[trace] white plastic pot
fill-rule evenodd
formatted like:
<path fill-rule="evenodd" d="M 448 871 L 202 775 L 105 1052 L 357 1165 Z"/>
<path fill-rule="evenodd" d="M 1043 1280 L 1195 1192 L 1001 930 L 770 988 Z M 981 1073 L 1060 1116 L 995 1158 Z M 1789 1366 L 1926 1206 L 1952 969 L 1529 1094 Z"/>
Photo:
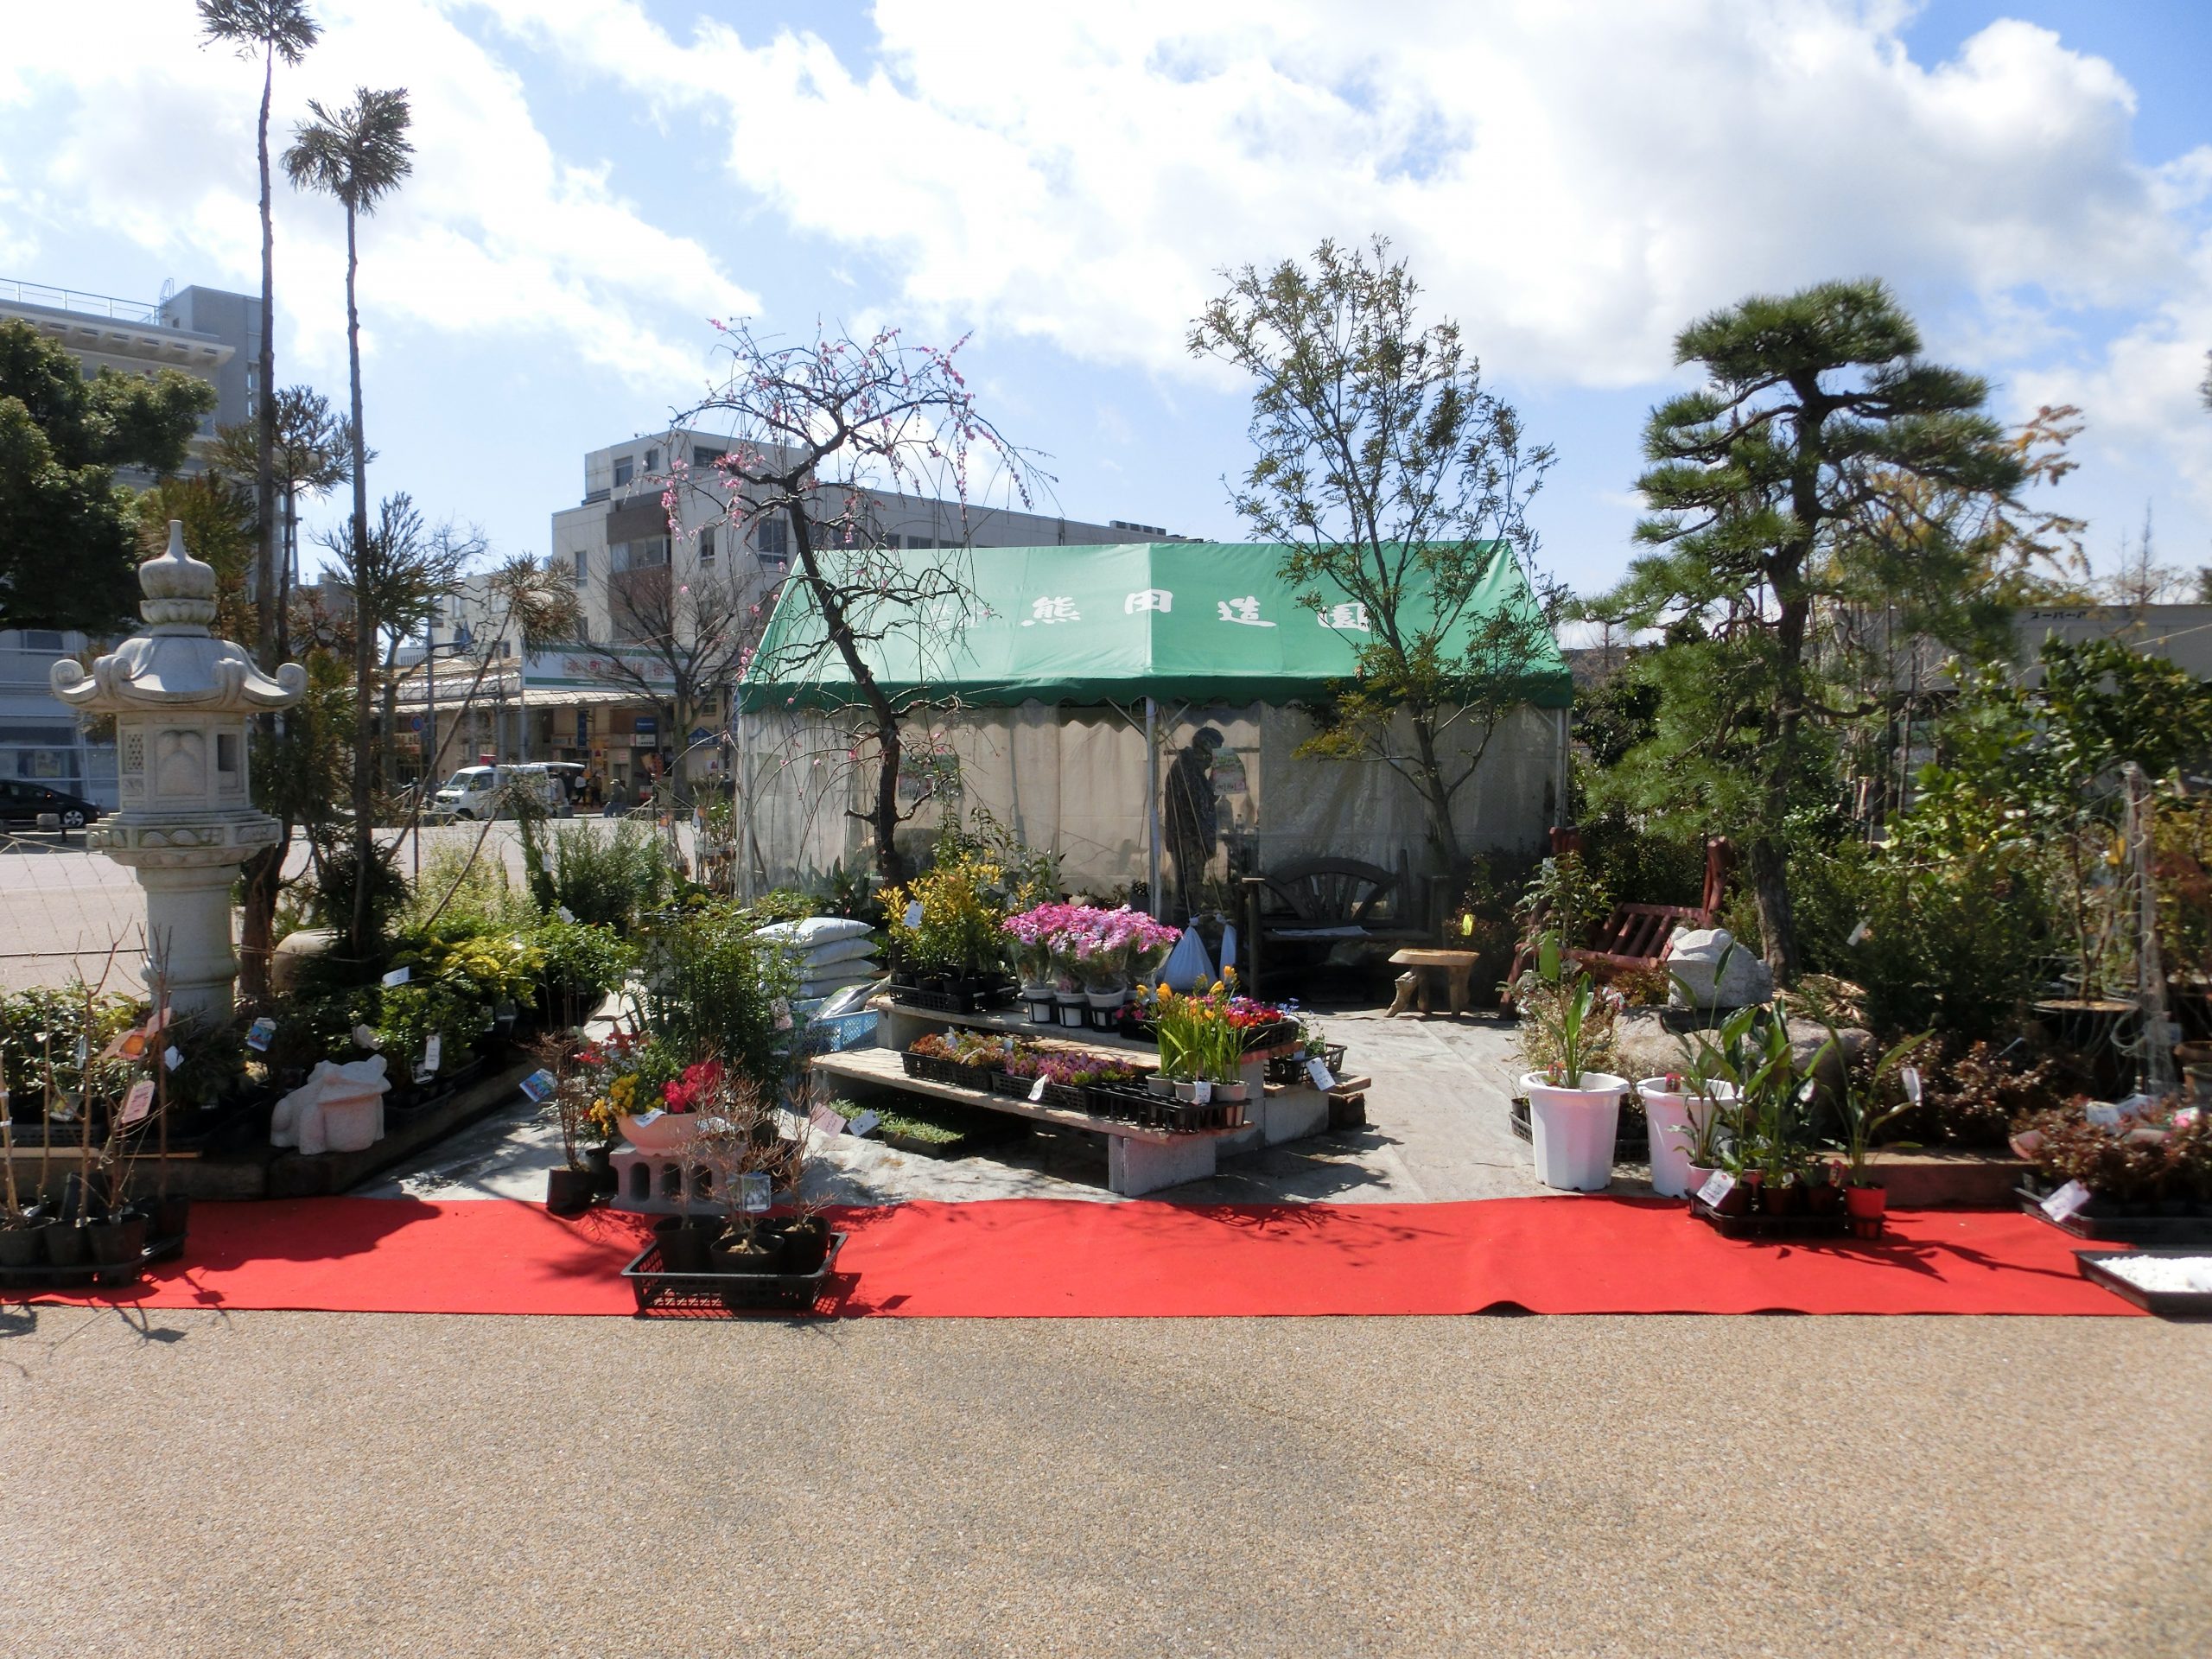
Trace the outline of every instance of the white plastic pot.
<path fill-rule="evenodd" d="M 1664 1077 L 1639 1080 L 1636 1090 L 1643 1103 L 1649 1127 L 1651 1185 L 1658 1196 L 1688 1197 L 1696 1190 L 1691 1174 L 1690 1150 L 1695 1131 L 1711 1099 L 1733 1100 L 1733 1085 L 1717 1082 L 1710 1085 L 1710 1096 L 1686 1089 L 1669 1090 Z"/>
<path fill-rule="evenodd" d="M 1603 1190 L 1610 1182 L 1621 1096 L 1629 1085 L 1624 1078 L 1611 1074 L 1584 1072 L 1580 1087 L 1569 1088 L 1546 1082 L 1541 1074 L 1525 1074 L 1520 1082 L 1530 1104 L 1531 1141 L 1536 1179 L 1542 1185 L 1561 1190 L 1588 1192 Z"/>

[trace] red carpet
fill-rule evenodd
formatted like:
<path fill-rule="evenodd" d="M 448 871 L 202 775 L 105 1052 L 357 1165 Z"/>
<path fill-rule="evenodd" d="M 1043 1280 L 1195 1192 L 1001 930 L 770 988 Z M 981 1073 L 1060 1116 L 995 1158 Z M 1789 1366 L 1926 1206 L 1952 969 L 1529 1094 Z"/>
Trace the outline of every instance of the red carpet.
<path fill-rule="evenodd" d="M 1045 1200 L 921 1203 L 838 1214 L 851 1236 L 833 1281 L 837 1313 L 849 1317 L 1120 1317 L 1461 1314 L 1505 1307 L 1543 1313 L 2135 1314 L 2136 1309 L 2077 1275 L 2068 1236 L 2017 1212 L 1928 1211 L 1895 1216 L 1884 1242 L 1769 1245 L 1727 1241 L 1663 1200 L 1555 1198 L 1428 1205 L 1209 1206 Z M 629 1314 L 635 1305 L 619 1272 L 647 1230 L 642 1219 L 603 1212 L 564 1221 L 531 1204 L 338 1198 L 195 1206 L 188 1251 L 122 1296 L 35 1296 L 38 1300 L 123 1301 L 138 1306 L 469 1313 Z"/>

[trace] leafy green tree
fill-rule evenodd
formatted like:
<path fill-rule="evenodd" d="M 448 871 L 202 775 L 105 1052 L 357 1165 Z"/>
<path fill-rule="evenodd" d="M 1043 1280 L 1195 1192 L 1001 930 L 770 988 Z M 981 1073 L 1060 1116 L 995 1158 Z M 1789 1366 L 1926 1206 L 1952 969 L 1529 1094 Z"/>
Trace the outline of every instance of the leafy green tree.
<path fill-rule="evenodd" d="M 276 545 L 276 410 L 271 392 L 275 384 L 271 171 L 269 138 L 275 62 L 281 58 L 289 67 L 296 67 L 320 36 L 320 29 L 300 0 L 197 0 L 204 43 L 228 43 L 241 58 L 262 57 L 264 73 L 257 127 L 262 260 L 254 478 L 257 550 L 254 592 L 259 609 L 258 652 L 264 667 L 274 671 L 281 657 L 282 600 Z"/>
<path fill-rule="evenodd" d="M 346 232 L 346 302 L 351 408 L 352 556 L 364 569 L 373 560 L 367 494 L 358 302 L 358 220 L 375 209 L 411 171 L 413 147 L 406 136 L 411 117 L 405 91 L 360 88 L 354 103 L 334 114 L 312 99 L 308 106 L 314 119 L 299 128 L 283 162 L 294 187 L 330 195 L 344 207 Z M 355 706 L 355 773 L 352 785 L 356 887 L 352 944 L 357 956 L 367 953 L 372 925 L 370 873 L 372 868 L 372 692 L 375 669 L 373 626 L 354 628 Z"/>
<path fill-rule="evenodd" d="M 257 632 L 258 608 L 249 596 L 256 549 L 255 512 L 251 493 L 218 471 L 204 471 L 188 478 L 169 478 L 141 493 L 134 503 L 138 518 L 138 554 L 141 558 L 156 556 L 166 549 L 168 521 L 182 523 L 187 547 L 216 572 L 218 611 L 211 627 L 219 637 L 233 641 L 252 638 Z"/>
<path fill-rule="evenodd" d="M 122 467 L 163 475 L 181 466 L 198 421 L 217 401 L 213 386 L 174 370 L 161 370 L 149 378 L 104 369 L 86 379 L 72 353 L 24 322 L 0 322 L 0 626 L 78 629 L 101 633 L 126 624 L 137 602 L 137 526 L 131 491 L 114 476 Z"/>
<path fill-rule="evenodd" d="M 1707 383 L 1655 409 L 1644 437 L 1649 468 L 1638 482 L 1651 512 L 1636 532 L 1646 547 L 1619 588 L 1594 608 L 1630 626 L 1676 626 L 1670 641 L 1637 664 L 1662 692 L 1657 735 L 1632 751 L 1604 787 L 1639 807 L 1697 813 L 1740 842 L 1768 963 L 1786 984 L 1800 968 L 1784 851 L 1791 814 L 1835 803 L 1837 726 L 1867 711 L 1824 672 L 1820 653 L 1841 609 L 1878 602 L 1896 612 L 1901 629 L 1982 652 L 2002 636 L 2002 605 L 1972 581 L 1984 565 L 1980 550 L 1933 514 L 1910 539 L 1881 532 L 1904 492 L 1917 488 L 1951 499 L 2012 499 L 2028 475 L 2018 453 L 1982 410 L 1987 390 L 1980 378 L 1921 360 L 1919 334 L 1882 283 L 1862 280 L 1825 283 L 1789 296 L 1756 296 L 1691 325 L 1676 340 L 1676 362 L 1702 365 Z"/>
<path fill-rule="evenodd" d="M 327 398 L 309 386 L 297 385 L 281 389 L 271 402 L 276 427 L 273 466 L 276 492 L 281 498 L 282 540 L 276 586 L 279 608 L 275 654 L 283 660 L 289 651 L 289 615 L 294 589 L 298 581 L 298 508 L 301 496 L 320 497 L 351 479 L 353 443 L 349 423 L 332 410 Z M 253 481 L 259 467 L 259 422 L 251 426 L 235 425 L 219 428 L 211 456 L 216 467 L 238 480 Z"/>
<path fill-rule="evenodd" d="M 1255 378 L 1250 435 L 1258 453 L 1233 502 L 1256 539 L 1287 544 L 1281 574 L 1300 588 L 1300 603 L 1355 623 L 1357 674 L 1317 710 L 1320 727 L 1307 752 L 1379 760 L 1406 780 L 1422 801 L 1433 858 L 1447 873 L 1465 868 L 1452 808 L 1506 716 L 1527 701 L 1529 664 L 1551 646 L 1550 622 L 1535 606 L 1488 603 L 1538 546 L 1525 512 L 1554 458 L 1550 446 L 1528 444 L 1516 409 L 1483 387 L 1479 365 L 1449 319 L 1421 327 L 1415 316 L 1418 287 L 1378 236 L 1363 251 L 1321 242 L 1308 270 L 1287 260 L 1267 274 L 1246 265 L 1192 326 L 1190 352 L 1230 363 Z"/>

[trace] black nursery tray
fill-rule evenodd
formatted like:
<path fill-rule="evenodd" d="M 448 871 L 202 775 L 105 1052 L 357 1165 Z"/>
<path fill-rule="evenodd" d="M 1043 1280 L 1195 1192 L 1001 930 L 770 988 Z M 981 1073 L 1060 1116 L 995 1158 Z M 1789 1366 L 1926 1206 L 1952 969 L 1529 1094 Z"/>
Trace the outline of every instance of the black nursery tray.
<path fill-rule="evenodd" d="M 1639 1107 L 1631 1106 L 1625 1096 L 1617 1128 L 1614 1154 L 1616 1162 L 1641 1162 L 1649 1160 L 1648 1121 Z M 1521 1140 L 1530 1141 L 1529 1103 L 1525 1096 L 1514 1096 L 1510 1101 L 1510 1125 L 1513 1134 Z"/>
<path fill-rule="evenodd" d="M 816 1314 L 823 1287 L 849 1235 L 834 1230 L 822 1267 L 811 1274 L 675 1274 L 662 1269 L 659 1243 L 650 1243 L 621 1272 L 635 1294 L 638 1317 L 718 1318 L 739 1313 L 777 1311 Z"/>
<path fill-rule="evenodd" d="M 1694 1218 L 1707 1223 L 1725 1237 L 1757 1239 L 1832 1238 L 1849 1236 L 1849 1216 L 1840 1211 L 1829 1215 L 1799 1214 L 1778 1217 L 1758 1213 L 1734 1216 L 1724 1215 L 1700 1198 L 1693 1197 L 1690 1213 Z"/>
<path fill-rule="evenodd" d="M 2042 1200 L 2050 1195 L 2025 1184 L 2015 1190 L 2022 1211 L 2077 1238 L 2149 1246 L 2212 1248 L 2212 1216 L 2118 1215 L 2105 1201 L 2093 1198 L 2089 1205 L 2063 1220 L 2055 1221 L 2042 1211 Z"/>
<path fill-rule="evenodd" d="M 88 1262 L 71 1267 L 46 1266 L 0 1269 L 0 1290 L 78 1290 L 135 1284 L 149 1265 L 181 1253 L 186 1238 L 182 1233 L 149 1240 L 135 1260 L 120 1262 Z"/>
<path fill-rule="evenodd" d="M 973 1014 L 1006 1007 L 1014 1000 L 1014 987 L 1004 986 L 976 992 L 936 991 L 893 984 L 889 995 L 894 1004 L 928 1013 Z"/>
<path fill-rule="evenodd" d="M 2203 1257 L 2209 1252 L 2202 1248 L 2111 1251 L 2075 1251 L 2075 1255 L 2081 1275 L 2113 1292 L 2126 1300 L 2152 1313 L 2163 1316 L 2197 1317 L 2212 1316 L 2212 1293 L 2146 1290 L 2109 1269 L 2108 1263 L 2121 1259 Z"/>

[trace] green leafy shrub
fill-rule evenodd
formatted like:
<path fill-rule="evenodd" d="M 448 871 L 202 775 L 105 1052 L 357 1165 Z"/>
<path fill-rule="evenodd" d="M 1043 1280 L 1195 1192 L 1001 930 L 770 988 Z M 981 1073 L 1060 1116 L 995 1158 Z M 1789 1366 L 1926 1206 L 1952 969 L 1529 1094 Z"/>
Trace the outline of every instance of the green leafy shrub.
<path fill-rule="evenodd" d="M 798 981 L 787 953 L 754 934 L 763 918 L 747 907 L 724 902 L 707 904 L 654 918 L 645 938 L 643 955 L 644 1010 L 648 1030 L 671 1053 L 686 1062 L 713 1056 L 738 1075 L 766 1087 L 781 1081 L 790 1037 L 789 1005 L 797 994 Z"/>
<path fill-rule="evenodd" d="M 334 839 L 315 844 L 313 854 L 314 877 L 304 909 L 310 925 L 336 930 L 343 937 L 351 930 L 355 887 L 355 855 L 351 842 Z M 372 932 L 381 937 L 409 901 L 408 883 L 395 862 L 397 846 L 378 843 L 372 855 L 370 908 Z"/>
<path fill-rule="evenodd" d="M 81 982 L 60 988 L 33 988 L 10 995 L 0 994 L 0 1065 L 16 1116 L 36 1118 L 50 1071 L 56 1096 L 71 1096 L 82 1093 L 89 1079 L 95 1094 L 110 1094 L 128 1084 L 128 1063 L 99 1058 L 111 1039 L 136 1022 L 138 1006 L 128 999 L 111 995 L 92 996 Z"/>
<path fill-rule="evenodd" d="M 428 1039 L 435 1033 L 441 1039 L 439 1071 L 449 1071 L 467 1063 L 493 1023 L 492 1006 L 469 995 L 461 983 L 433 979 L 384 988 L 375 1027 L 379 1050 L 388 1057 L 387 1072 L 396 1086 L 404 1086 L 423 1062 Z"/>
<path fill-rule="evenodd" d="M 434 927 L 441 936 L 450 938 L 466 934 L 518 933 L 536 925 L 537 912 L 524 893 L 516 888 L 501 859 L 465 848 L 447 846 L 431 850 L 394 921 L 400 935 L 419 935 Z"/>
<path fill-rule="evenodd" d="M 607 835 L 596 826 L 578 823 L 562 825 L 553 836 L 551 874 L 556 908 L 565 907 L 578 922 L 623 930 L 665 902 L 672 891 L 672 875 L 662 842 L 641 825 L 622 820 Z"/>
<path fill-rule="evenodd" d="M 638 951 L 611 928 L 580 922 L 566 923 L 556 919 L 543 922 L 525 938 L 540 962 L 541 1007 L 554 1023 L 569 1027 L 583 1024 L 607 994 L 620 988 L 637 960 Z"/>

